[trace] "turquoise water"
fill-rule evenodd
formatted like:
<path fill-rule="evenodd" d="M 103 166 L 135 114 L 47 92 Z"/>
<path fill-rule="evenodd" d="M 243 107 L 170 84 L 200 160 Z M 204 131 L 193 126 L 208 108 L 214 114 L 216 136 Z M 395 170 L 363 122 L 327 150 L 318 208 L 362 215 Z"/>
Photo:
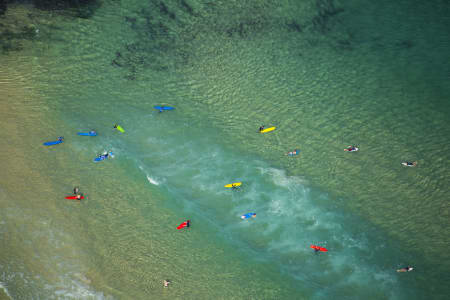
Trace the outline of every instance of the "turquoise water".
<path fill-rule="evenodd" d="M 174 299 L 443 299 L 449 293 L 445 278 L 449 268 L 448 243 L 448 135 L 450 131 L 448 97 L 448 5 L 443 2 L 339 2 L 335 1 L 233 2 L 169 1 L 162 3 L 133 2 L 104 4 L 91 19 L 68 18 L 18 6 L 7 18 L 24 19 L 38 30 L 34 39 L 22 41 L 22 51 L 2 53 L 0 80 L 3 92 L 0 120 L 4 145 L 0 190 L 2 250 L 0 284 L 11 298 Z M 80 203 L 63 200 L 77 184 L 88 198 Z M 65 144 L 50 148 L 41 147 L 42 143 L 64 134 Z M 114 158 L 95 164 L 92 159 L 105 150 L 114 151 Z M 159 113 L 151 107 L 162 104 L 176 106 L 176 111 Z M 99 137 L 78 137 L 76 131 L 98 130 Z M 176 231 L 176 226 L 188 218 L 193 222 L 189 230 Z M 258 134 L 259 125 L 278 126 L 275 132 Z M 314 243 L 330 249 L 327 253 L 315 253 L 308 247 Z M 224 189 L 223 185 L 241 180 L 244 186 L 237 190 Z M 400 161 L 418 160 L 417 168 L 401 168 Z M 342 148 L 357 143 L 362 151 L 346 154 Z M 407 274 L 394 271 L 406 265 L 414 265 L 415 271 Z M 257 218 L 241 221 L 241 214 L 255 211 Z M 300 155 L 290 158 L 283 154 L 298 147 Z M 170 289 L 161 288 L 164 278 L 173 280 Z M 111 127 L 118 122 L 126 131 L 123 135 Z M 28 9 L 35 17 L 25 17 Z"/>

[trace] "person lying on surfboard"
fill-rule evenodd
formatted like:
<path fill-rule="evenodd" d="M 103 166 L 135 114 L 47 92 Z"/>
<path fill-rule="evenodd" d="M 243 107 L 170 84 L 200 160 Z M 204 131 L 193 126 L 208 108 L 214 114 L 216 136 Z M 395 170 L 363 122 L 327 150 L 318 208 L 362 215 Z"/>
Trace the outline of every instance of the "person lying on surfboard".
<path fill-rule="evenodd" d="M 97 157 L 105 159 L 108 158 L 109 154 L 106 150 L 104 153 L 103 151 L 103 154 L 101 154 Z"/>
<path fill-rule="evenodd" d="M 351 145 L 349 146 L 345 149 L 343 150 L 346 151 L 352 152 L 360 150 L 355 146 Z"/>
<path fill-rule="evenodd" d="M 300 151 L 296 149 L 294 150 L 289 152 L 284 155 L 292 156 L 297 155 L 299 152 Z"/>
<path fill-rule="evenodd" d="M 81 194 L 79 189 L 78 187 L 74 187 L 73 192 L 73 193 L 75 196 L 75 198 L 70 197 L 69 199 L 77 200 L 81 200 L 82 198 L 82 194 Z"/>
<path fill-rule="evenodd" d="M 179 230 L 186 227 L 189 228 L 190 226 L 190 220 L 188 220 L 180 224 L 177 228 Z"/>
<path fill-rule="evenodd" d="M 409 272 L 413 270 L 413 267 L 409 266 L 402 268 L 397 270 L 397 272 Z"/>
<path fill-rule="evenodd" d="M 402 165 L 406 166 L 413 167 L 417 165 L 417 162 L 402 162 Z"/>

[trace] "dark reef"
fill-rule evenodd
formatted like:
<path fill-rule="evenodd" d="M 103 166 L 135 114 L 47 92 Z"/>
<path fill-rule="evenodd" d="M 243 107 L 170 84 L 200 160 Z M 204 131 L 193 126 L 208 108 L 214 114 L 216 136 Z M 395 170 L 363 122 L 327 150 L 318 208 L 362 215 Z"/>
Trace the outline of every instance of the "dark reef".
<path fill-rule="evenodd" d="M 84 18 L 88 18 L 92 16 L 97 8 L 101 6 L 100 1 L 96 0 L 31 0 L 30 2 L 37 8 L 42 10 L 57 11 L 61 13 L 69 13 L 76 17 Z M 19 0 L 0 0 L 0 16 L 6 12 L 8 4 L 19 3 L 24 2 Z"/>
<path fill-rule="evenodd" d="M 0 16 L 4 14 L 5 13 L 7 8 L 7 4 L 6 0 L 0 0 Z"/>
<path fill-rule="evenodd" d="M 271 29 L 273 24 L 280 20 L 270 17 L 271 12 L 279 5 L 275 2 L 266 3 L 257 1 L 246 1 L 236 4 L 225 2 L 219 5 L 211 1 L 196 2 L 189 0 L 149 0 L 145 6 L 131 15 L 124 17 L 124 21 L 134 32 L 136 36 L 135 41 L 124 44 L 116 51 L 116 55 L 111 59 L 111 65 L 115 67 L 121 67 L 129 73 L 125 78 L 134 79 L 142 69 L 151 69 L 157 71 L 163 71 L 191 64 L 198 54 L 195 48 L 204 44 L 208 44 L 208 39 L 214 39 L 218 37 L 237 39 L 250 39 L 263 35 L 266 31 Z M 301 28 L 297 23 L 297 31 Z"/>
<path fill-rule="evenodd" d="M 345 11 L 344 9 L 336 7 L 333 0 L 317 0 L 316 5 L 318 13 L 313 19 L 313 25 L 316 30 L 322 33 L 324 33 L 331 30 L 332 26 L 330 23 L 331 18 Z"/>
<path fill-rule="evenodd" d="M 3 24 L 0 23 L 0 53 L 6 53 L 10 51 L 16 51 L 24 49 L 20 41 L 23 40 L 33 40 L 36 36 L 36 29 L 31 26 L 21 26 L 18 30 L 14 31 L 9 30 L 8 28 L 4 28 Z"/>
<path fill-rule="evenodd" d="M 120 45 L 111 54 L 110 66 L 124 70 L 126 78 L 133 80 L 139 78 L 139 74 L 147 69 L 158 71 L 171 70 L 191 65 L 204 55 L 199 52 L 203 50 L 213 55 L 217 49 L 208 49 L 219 40 L 224 39 L 239 41 L 263 38 L 274 30 L 285 30 L 291 34 L 294 39 L 300 38 L 308 41 L 311 47 L 324 42 L 317 35 L 327 35 L 330 46 L 339 51 L 349 51 L 355 47 L 350 34 L 341 34 L 334 36 L 333 32 L 340 23 L 344 22 L 343 9 L 336 0 L 310 0 L 316 7 L 307 19 L 296 18 L 291 15 L 287 18 L 281 14 L 275 13 L 281 4 L 276 0 L 261 1 L 251 0 L 237 2 L 201 0 L 144 0 L 139 8 L 127 10 L 123 18 L 123 26 L 130 27 L 133 37 Z M 90 18 L 101 5 L 116 4 L 116 0 L 28 0 L 36 9 L 75 18 Z M 20 49 L 21 40 L 49 38 L 45 35 L 44 25 L 39 27 L 10 25 L 0 19 L 0 50 L 7 51 Z M 0 0 L 0 14 L 5 12 L 8 4 L 20 3 L 27 0 Z M 54 26 L 56 23 L 48 22 L 45 27 Z M 409 47 L 408 42 L 401 46 Z M 34 11 L 32 15 L 40 15 Z M 33 21 L 33 16 L 28 17 Z M 52 36 L 52 41 L 57 37 Z"/>
<path fill-rule="evenodd" d="M 53 29 L 57 26 L 53 23 L 47 24 L 38 27 L 35 23 L 39 23 L 40 14 L 37 12 L 40 10 L 45 16 L 45 12 L 49 12 L 71 18 L 90 18 L 100 6 L 100 0 L 32 0 L 28 1 L 16 0 L 0 0 L 0 53 L 7 53 L 11 51 L 23 50 L 23 42 L 28 40 L 33 40 L 39 37 L 42 39 L 44 35 L 41 29 L 45 28 L 49 30 Z M 30 4 L 38 11 L 31 11 L 24 17 L 17 17 L 13 14 L 9 15 L 6 13 L 9 5 L 19 5 L 23 3 Z"/>

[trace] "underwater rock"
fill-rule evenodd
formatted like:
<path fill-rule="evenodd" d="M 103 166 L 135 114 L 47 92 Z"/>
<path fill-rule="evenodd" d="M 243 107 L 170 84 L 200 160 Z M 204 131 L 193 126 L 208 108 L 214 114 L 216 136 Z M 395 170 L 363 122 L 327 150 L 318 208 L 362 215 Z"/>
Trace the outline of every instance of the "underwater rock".
<path fill-rule="evenodd" d="M 43 10 L 60 11 L 64 12 L 66 10 L 69 12 L 74 13 L 75 16 L 81 18 L 88 18 L 92 16 L 95 12 L 97 8 L 101 7 L 101 2 L 98 0 L 32 0 L 33 5 L 37 8 Z"/>
<path fill-rule="evenodd" d="M 303 32 L 303 30 L 301 26 L 295 21 L 294 20 L 289 23 L 287 23 L 287 25 L 291 32 L 292 31 Z"/>
<path fill-rule="evenodd" d="M 0 16 L 4 14 L 6 12 L 7 8 L 6 0 L 0 0 Z"/>
<path fill-rule="evenodd" d="M 314 28 L 318 31 L 324 33 L 330 30 L 330 22 L 331 18 L 343 12 L 345 10 L 342 8 L 337 8 L 334 4 L 334 0 L 317 0 L 316 5 L 319 14 L 315 16 L 312 21 Z"/>
<path fill-rule="evenodd" d="M 414 47 L 414 43 L 410 40 L 406 40 L 396 43 L 396 47 L 397 46 L 403 49 L 412 49 L 410 48 Z"/>
<path fill-rule="evenodd" d="M 185 11 L 187 11 L 190 15 L 194 15 L 194 11 L 192 7 L 184 0 L 181 0 L 181 4 Z"/>

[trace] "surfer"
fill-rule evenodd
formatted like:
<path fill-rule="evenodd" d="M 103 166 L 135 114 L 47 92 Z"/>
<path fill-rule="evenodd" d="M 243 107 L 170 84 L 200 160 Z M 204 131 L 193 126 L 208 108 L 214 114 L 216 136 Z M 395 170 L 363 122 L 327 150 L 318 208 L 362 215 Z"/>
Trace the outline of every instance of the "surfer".
<path fill-rule="evenodd" d="M 292 156 L 297 155 L 299 151 L 296 149 L 294 150 L 289 152 L 284 155 Z"/>
<path fill-rule="evenodd" d="M 190 225 L 190 220 L 187 220 L 186 223 L 186 227 L 188 227 L 189 229 Z"/>
<path fill-rule="evenodd" d="M 409 272 L 413 270 L 413 267 L 409 266 L 402 268 L 397 270 L 397 272 Z"/>
<path fill-rule="evenodd" d="M 259 132 L 260 132 L 265 129 L 263 128 L 266 126 L 262 125 L 259 127 Z"/>
<path fill-rule="evenodd" d="M 76 196 L 76 200 L 81 200 L 82 195 L 81 194 L 77 194 Z"/>
<path fill-rule="evenodd" d="M 231 187 L 233 188 L 231 189 L 238 189 L 239 187 L 239 186 L 233 183 Z"/>
<path fill-rule="evenodd" d="M 117 129 L 118 125 L 116 123 L 113 128 Z"/>
<path fill-rule="evenodd" d="M 92 129 L 89 133 L 89 134 L 94 135 L 97 133 L 93 130 Z"/>
<path fill-rule="evenodd" d="M 417 162 L 402 162 L 402 165 L 407 166 L 413 167 L 417 165 Z"/>
<path fill-rule="evenodd" d="M 171 282 L 171 281 L 167 279 L 166 278 L 163 282 L 164 287 L 168 287 L 168 286 Z"/>
<path fill-rule="evenodd" d="M 354 152 L 352 151 L 357 151 L 358 150 L 356 146 L 350 145 L 352 146 L 348 146 L 345 150 L 344 148 L 344 151 Z"/>
<path fill-rule="evenodd" d="M 58 137 L 58 141 L 61 141 L 62 142 L 64 138 L 65 137 L 60 136 L 62 137 Z"/>

